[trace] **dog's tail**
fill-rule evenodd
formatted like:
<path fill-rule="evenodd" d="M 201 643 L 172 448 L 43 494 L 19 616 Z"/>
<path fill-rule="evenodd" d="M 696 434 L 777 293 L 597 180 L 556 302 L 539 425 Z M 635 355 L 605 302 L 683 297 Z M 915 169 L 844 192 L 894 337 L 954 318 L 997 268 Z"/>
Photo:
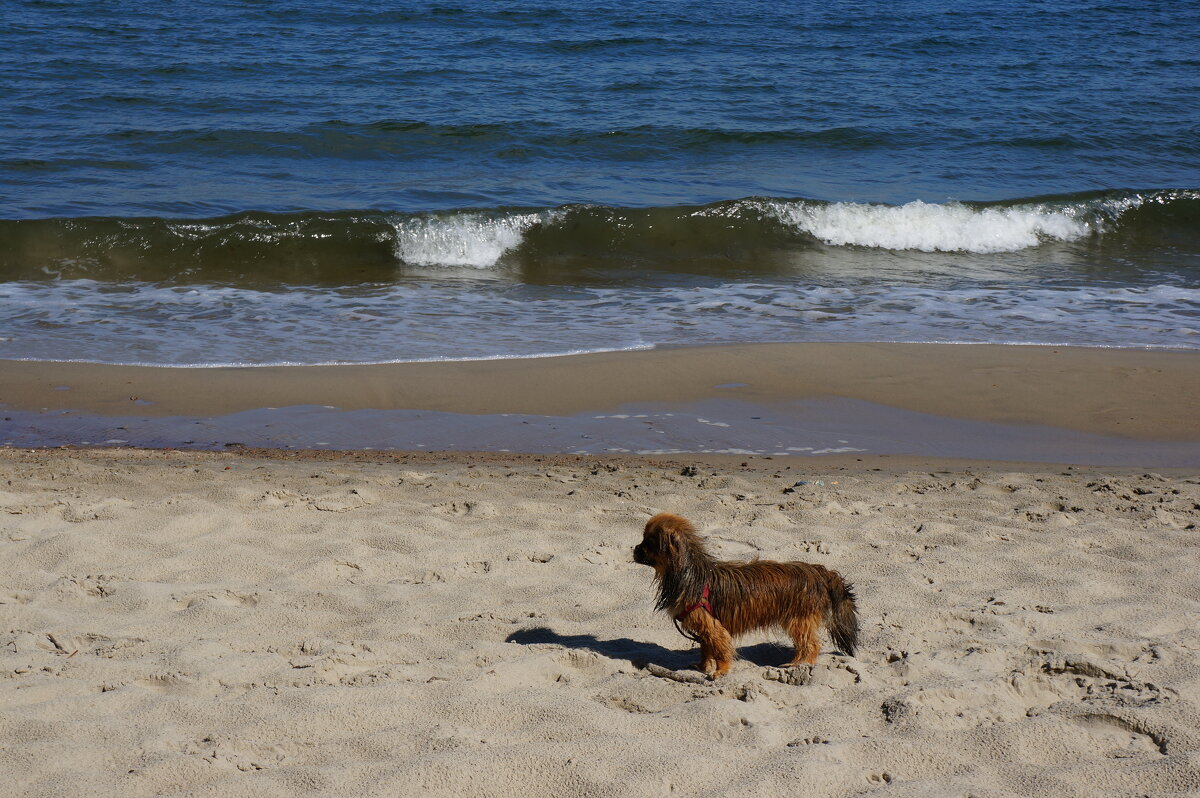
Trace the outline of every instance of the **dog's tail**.
<path fill-rule="evenodd" d="M 826 620 L 826 626 L 833 641 L 844 653 L 853 656 L 857 647 L 859 626 L 853 586 L 836 571 L 829 571 L 827 583 L 830 597 L 830 604 Z"/>

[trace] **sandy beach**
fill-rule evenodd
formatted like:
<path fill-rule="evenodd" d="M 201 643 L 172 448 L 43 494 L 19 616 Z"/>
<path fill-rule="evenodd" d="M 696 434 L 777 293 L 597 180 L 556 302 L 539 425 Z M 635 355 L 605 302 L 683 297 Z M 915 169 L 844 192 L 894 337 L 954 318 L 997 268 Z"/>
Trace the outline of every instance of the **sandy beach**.
<path fill-rule="evenodd" d="M 0 462 L 0 764 L 18 796 L 479 796 L 814 795 L 1029 796 L 1185 795 L 1200 789 L 1200 596 L 1194 579 L 1200 516 L 1200 360 L 1195 353 L 1070 348 L 848 344 L 703 347 L 532 360 L 332 367 L 185 369 L 5 362 Z M 631 560 L 643 523 L 657 511 L 691 517 L 720 558 L 804 560 L 839 570 L 858 587 L 863 636 L 855 657 L 826 644 L 814 668 L 790 669 L 783 634 L 743 638 L 732 674 L 712 682 L 692 668 L 698 652 L 653 605 L 651 570 Z"/>
<path fill-rule="evenodd" d="M 211 2 L 150 3 L 5 0 L 0 32 L 0 496 L 0 798 L 1200 798 L 1200 141 L 1196 110 L 1200 5 L 1152 3 L 836 3 Z M 740 638 L 732 661 L 719 622 L 739 628 L 768 604 L 791 616 L 787 627 Z M 646 521 L 663 512 L 692 520 L 713 556 L 747 566 L 714 567 L 677 518 L 642 542 Z M 831 622 L 814 663 L 809 633 L 829 602 Z M 668 554 L 680 564 L 660 595 L 653 579 Z"/>
<path fill-rule="evenodd" d="M 127 451 L 3 450 L 0 458 L 0 764 L 10 796 L 176 796 L 743 796 L 788 795 L 1058 796 L 1185 795 L 1200 790 L 1200 599 L 1195 574 L 1200 514 L 1200 473 L 881 458 L 627 458 Z M 858 587 L 863 635 L 855 658 L 825 648 L 812 671 L 780 668 L 790 655 L 781 635 L 744 638 L 732 674 L 712 683 L 688 668 L 697 653 L 652 606 L 651 570 L 630 561 L 643 522 L 658 510 L 690 516 L 720 557 L 802 559 L 840 570 Z"/>

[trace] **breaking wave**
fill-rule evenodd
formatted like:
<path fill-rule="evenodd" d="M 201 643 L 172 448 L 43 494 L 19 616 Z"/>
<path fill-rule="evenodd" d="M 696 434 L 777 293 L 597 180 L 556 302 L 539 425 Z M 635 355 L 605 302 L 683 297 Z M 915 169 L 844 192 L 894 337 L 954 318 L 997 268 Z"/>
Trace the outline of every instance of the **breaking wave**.
<path fill-rule="evenodd" d="M 1083 245 L 1122 254 L 1167 246 L 1182 252 L 1200 252 L 1200 190 L 1112 191 L 987 203 L 915 201 L 900 205 L 753 197 L 701 206 L 633 208 L 574 204 L 553 209 L 509 208 L 418 214 L 369 211 L 277 213 L 249 212 L 211 219 L 103 218 L 0 220 L 0 280 L 89 279 L 104 281 L 136 280 L 196 283 L 356 284 L 391 280 L 406 268 L 489 270 L 512 268 L 549 279 L 600 269 L 693 271 L 710 275 L 780 268 L 790 255 L 831 248 L 987 255 L 1062 245 Z"/>
<path fill-rule="evenodd" d="M 439 217 L 410 217 L 397 219 L 394 223 L 396 232 L 395 249 L 397 259 L 404 264 L 429 267 L 443 266 L 482 269 L 493 267 L 505 253 L 521 245 L 525 231 L 536 224 L 549 222 L 553 215 L 552 211 L 491 217 L 482 213 L 462 213 Z"/>
<path fill-rule="evenodd" d="M 776 211 L 781 220 L 828 244 L 840 246 L 850 245 L 896 250 L 987 253 L 1008 252 L 1037 246 L 1045 241 L 1075 241 L 1097 231 L 1086 219 L 1081 219 L 1077 208 L 1056 209 L 1038 205 L 994 208 L 975 208 L 959 203 L 935 204 L 916 201 L 898 207 L 850 203 L 819 204 L 802 202 L 777 204 Z"/>

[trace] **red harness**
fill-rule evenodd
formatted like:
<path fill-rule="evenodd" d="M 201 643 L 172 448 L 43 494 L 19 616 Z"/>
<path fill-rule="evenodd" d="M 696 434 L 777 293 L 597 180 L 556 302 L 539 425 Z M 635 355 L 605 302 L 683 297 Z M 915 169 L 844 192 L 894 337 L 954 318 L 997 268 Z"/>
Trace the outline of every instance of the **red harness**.
<path fill-rule="evenodd" d="M 687 617 L 690 613 L 699 608 L 704 608 L 710 615 L 714 615 L 712 607 L 708 599 L 710 594 L 710 587 L 707 583 L 703 590 L 702 596 L 700 600 L 692 604 L 675 616 L 676 621 L 681 621 Z"/>
<path fill-rule="evenodd" d="M 674 622 L 677 629 L 681 635 L 698 643 L 700 642 L 699 638 L 685 631 L 681 625 L 681 621 L 697 609 L 702 608 L 706 610 L 710 615 L 714 615 L 712 607 L 708 599 L 710 592 L 710 586 L 706 583 L 700 600 L 691 604 L 685 609 L 674 617 Z"/>

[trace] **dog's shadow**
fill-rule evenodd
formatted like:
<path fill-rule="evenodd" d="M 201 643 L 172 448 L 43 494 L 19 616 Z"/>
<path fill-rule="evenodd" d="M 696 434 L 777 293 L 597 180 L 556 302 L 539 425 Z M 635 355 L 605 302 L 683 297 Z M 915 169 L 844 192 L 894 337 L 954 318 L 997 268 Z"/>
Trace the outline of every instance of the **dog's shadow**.
<path fill-rule="evenodd" d="M 545 627 L 533 627 L 512 633 L 504 640 L 524 645 L 555 644 L 570 649 L 589 650 L 609 658 L 625 660 L 639 668 L 654 664 L 673 670 L 682 670 L 695 666 L 699 657 L 699 648 L 681 640 L 681 648 L 677 650 L 650 643 L 625 638 L 603 639 L 587 634 L 563 635 Z M 741 659 L 762 667 L 782 666 L 791 659 L 791 647 L 766 642 L 738 648 L 738 654 Z"/>

